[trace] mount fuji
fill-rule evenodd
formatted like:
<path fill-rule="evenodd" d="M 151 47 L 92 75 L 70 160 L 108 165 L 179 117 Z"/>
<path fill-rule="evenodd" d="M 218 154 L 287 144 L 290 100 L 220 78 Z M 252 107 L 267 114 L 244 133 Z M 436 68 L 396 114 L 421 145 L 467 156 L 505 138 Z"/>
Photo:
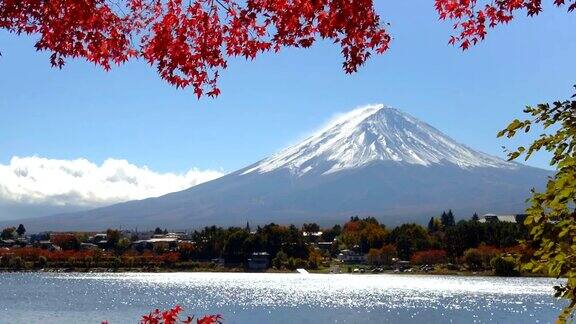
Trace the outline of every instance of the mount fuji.
<path fill-rule="evenodd" d="M 128 202 L 82 212 L 56 215 L 32 219 L 25 226 L 39 230 L 94 230 L 112 227 L 135 228 L 153 228 L 157 226 L 180 229 L 210 225 L 241 225 L 249 221 L 253 224 L 318 222 L 323 225 L 344 222 L 350 215 L 373 216 L 390 225 L 413 221 L 422 223 L 446 209 L 452 209 L 457 216 L 468 217 L 477 212 L 521 213 L 531 188 L 543 186 L 551 172 L 506 161 L 472 149 L 455 141 L 431 126 L 399 110 L 378 104 L 354 110 L 341 116 L 303 141 L 254 164 L 215 180 L 160 197 Z"/>

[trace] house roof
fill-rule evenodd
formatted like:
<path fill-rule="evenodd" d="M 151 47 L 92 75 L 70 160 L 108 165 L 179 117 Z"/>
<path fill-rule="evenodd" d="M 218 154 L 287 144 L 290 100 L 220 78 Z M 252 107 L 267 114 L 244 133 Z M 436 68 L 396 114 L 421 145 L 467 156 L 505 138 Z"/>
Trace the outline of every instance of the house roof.
<path fill-rule="evenodd" d="M 498 215 L 498 220 L 502 222 L 516 222 L 516 216 L 514 215 Z"/>
<path fill-rule="evenodd" d="M 481 216 L 479 220 L 481 222 L 485 222 L 488 220 L 497 220 L 501 222 L 505 222 L 516 223 L 517 221 L 517 215 L 502 215 L 490 214 L 486 214 L 482 216 Z"/>
<path fill-rule="evenodd" d="M 317 232 L 303 232 L 303 236 L 307 237 L 308 236 L 317 236 L 317 237 L 322 235 L 324 233 L 321 231 Z"/>
<path fill-rule="evenodd" d="M 148 240 L 147 241 L 147 242 L 154 243 L 158 243 L 167 242 L 165 243 L 177 242 L 178 240 L 178 238 L 172 237 L 165 237 L 163 238 L 152 238 Z"/>

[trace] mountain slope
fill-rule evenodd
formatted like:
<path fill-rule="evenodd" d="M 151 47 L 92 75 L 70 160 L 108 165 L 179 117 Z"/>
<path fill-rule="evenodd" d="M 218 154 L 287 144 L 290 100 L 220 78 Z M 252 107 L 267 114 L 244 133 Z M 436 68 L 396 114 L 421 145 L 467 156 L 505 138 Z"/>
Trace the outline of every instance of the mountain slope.
<path fill-rule="evenodd" d="M 37 229 L 103 229 L 108 227 L 149 228 L 160 226 L 179 229 L 213 224 L 224 225 L 242 225 L 248 220 L 252 223 L 298 223 L 314 221 L 324 224 L 340 222 L 352 215 L 373 215 L 390 225 L 408 221 L 423 222 L 445 209 L 452 208 L 457 214 L 469 216 L 474 212 L 521 212 L 531 187 L 543 185 L 550 172 L 505 161 L 474 150 L 456 142 L 431 126 L 395 109 L 378 106 L 370 106 L 345 114 L 305 140 L 255 164 L 210 182 L 182 191 L 155 198 L 128 202 L 84 212 L 37 218 L 27 226 Z"/>

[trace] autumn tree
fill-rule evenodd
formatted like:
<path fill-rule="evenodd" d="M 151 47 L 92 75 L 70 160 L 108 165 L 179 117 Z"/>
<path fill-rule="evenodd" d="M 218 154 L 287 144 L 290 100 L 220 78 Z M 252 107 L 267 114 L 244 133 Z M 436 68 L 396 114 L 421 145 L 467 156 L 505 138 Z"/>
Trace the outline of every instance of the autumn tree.
<path fill-rule="evenodd" d="M 388 266 L 392 264 L 394 259 L 397 255 L 396 247 L 393 245 L 384 245 L 382 248 L 378 249 L 373 248 L 369 250 L 367 256 L 367 260 L 369 264 L 376 265 L 384 265 Z"/>
<path fill-rule="evenodd" d="M 124 252 L 128 251 L 132 243 L 130 239 L 126 237 L 122 237 L 116 244 L 115 249 L 116 253 L 119 255 L 123 254 Z"/>
<path fill-rule="evenodd" d="M 309 255 L 308 258 L 308 267 L 311 269 L 318 269 L 321 264 L 323 260 L 323 257 L 320 251 L 315 249 L 310 249 Z"/>
<path fill-rule="evenodd" d="M 543 5 L 542 0 L 500 0 L 496 1 L 460 0 L 435 0 L 435 7 L 441 19 L 454 21 L 454 27 L 456 34 L 451 36 L 449 40 L 449 44 L 456 44 L 465 50 L 481 41 L 485 39 L 489 28 L 493 28 L 501 25 L 510 23 L 517 14 L 523 13 L 529 16 L 535 16 L 541 13 Z M 555 5 L 559 7 L 566 7 L 568 12 L 573 12 L 576 8 L 576 0 L 549 0 Z"/>
<path fill-rule="evenodd" d="M 0 234 L 0 239 L 6 240 L 11 239 L 13 239 L 16 231 L 16 228 L 12 227 L 6 227 L 8 228 L 4 228 Z"/>
<path fill-rule="evenodd" d="M 246 1 L 224 0 L 154 0 L 150 1 L 136 0 L 55 0 L 49 1 L 27 0 L 2 0 L 0 4 L 0 28 L 14 34 L 30 34 L 40 36 L 35 45 L 37 50 L 51 52 L 51 65 L 62 68 L 68 58 L 83 58 L 107 70 L 132 59 L 142 59 L 154 66 L 161 77 L 176 87 L 192 87 L 197 96 L 207 95 L 214 97 L 220 93 L 217 83 L 220 71 L 226 68 L 229 58 L 238 56 L 251 59 L 264 52 L 277 52 L 284 47 L 310 47 L 319 39 L 328 39 L 340 45 L 344 59 L 343 68 L 346 73 L 353 73 L 374 53 L 382 53 L 387 50 L 391 39 L 374 9 L 372 0 L 290 0 L 250 0 Z"/>
<path fill-rule="evenodd" d="M 109 248 L 115 248 L 120 240 L 121 239 L 121 235 L 120 231 L 113 229 L 108 229 L 106 232 L 107 244 Z"/>
<path fill-rule="evenodd" d="M 467 249 L 464 253 L 462 260 L 468 267 L 470 269 L 475 271 L 483 268 L 484 264 L 483 263 L 483 259 L 481 253 L 475 248 L 470 248 L 472 249 Z"/>
<path fill-rule="evenodd" d="M 154 0 L 150 1 L 136 0 L 55 0 L 49 1 L 27 0 L 5 0 L 0 2 L 0 28 L 14 34 L 28 34 L 38 36 L 35 48 L 39 51 L 49 51 L 52 65 L 61 68 L 68 58 L 83 58 L 107 70 L 114 65 L 120 65 L 132 59 L 142 59 L 154 67 L 162 78 L 176 87 L 192 87 L 197 96 L 217 96 L 220 92 L 217 83 L 220 71 L 227 68 L 229 58 L 241 56 L 251 60 L 263 52 L 278 52 L 284 47 L 310 47 L 319 39 L 328 39 L 340 45 L 344 57 L 343 68 L 346 73 L 353 73 L 374 53 L 384 53 L 389 47 L 391 38 L 379 16 L 375 11 L 372 0 L 250 0 L 246 1 L 224 0 Z M 509 23 L 517 12 L 525 11 L 530 17 L 542 12 L 542 0 L 501 0 L 497 1 L 459 0 L 435 0 L 435 7 L 441 19 L 455 21 L 454 28 L 458 31 L 448 41 L 466 49 L 484 39 L 488 28 Z M 550 0 L 557 6 L 566 6 L 570 12 L 576 8 L 576 0 Z"/>
<path fill-rule="evenodd" d="M 344 225 L 341 237 L 341 241 L 350 248 L 357 246 L 361 253 L 367 253 L 372 248 L 380 248 L 384 245 L 388 232 L 383 224 L 382 226 L 374 217 L 368 217 L 363 219 L 353 218 Z"/>
<path fill-rule="evenodd" d="M 387 239 L 387 243 L 395 245 L 397 250 L 398 257 L 404 260 L 409 260 L 412 254 L 417 251 L 426 250 L 431 247 L 431 239 L 427 229 L 417 224 L 404 224 L 393 229 Z"/>
<path fill-rule="evenodd" d="M 77 236 L 73 234 L 56 234 L 51 237 L 51 242 L 57 246 L 58 246 L 64 250 L 78 250 L 80 249 L 80 245 L 81 243 Z"/>
<path fill-rule="evenodd" d="M 428 264 L 429 265 L 443 263 L 446 261 L 446 251 L 442 250 L 427 250 L 425 251 L 421 251 L 414 253 L 411 257 L 411 261 L 413 264 L 422 265 Z"/>
<path fill-rule="evenodd" d="M 491 260 L 501 254 L 501 250 L 495 247 L 482 244 L 475 248 L 471 248 L 466 250 L 463 255 L 463 259 L 464 263 L 468 265 L 470 269 L 474 270 L 478 270 L 487 268 L 491 266 L 490 264 Z"/>
<path fill-rule="evenodd" d="M 188 261 L 192 259 L 193 254 L 194 250 L 194 246 L 192 243 L 188 242 L 182 242 L 178 244 L 178 251 L 180 255 L 180 259 L 184 261 Z"/>

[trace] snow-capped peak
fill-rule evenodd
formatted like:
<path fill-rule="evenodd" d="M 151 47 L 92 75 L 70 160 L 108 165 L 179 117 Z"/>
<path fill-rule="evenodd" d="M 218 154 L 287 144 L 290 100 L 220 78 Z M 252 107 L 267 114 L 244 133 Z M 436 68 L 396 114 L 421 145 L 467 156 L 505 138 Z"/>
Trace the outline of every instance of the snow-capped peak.
<path fill-rule="evenodd" d="M 265 173 L 285 168 L 299 176 L 310 172 L 326 174 L 359 167 L 378 161 L 387 161 L 428 166 L 434 164 L 451 163 L 463 168 L 484 167 L 507 168 L 516 168 L 516 164 L 476 151 L 456 142 L 433 127 L 399 110 L 381 105 L 370 105 L 349 112 L 338 117 L 320 130 L 300 143 L 289 147 L 258 163 L 244 172 L 243 174 L 254 172 Z"/>

